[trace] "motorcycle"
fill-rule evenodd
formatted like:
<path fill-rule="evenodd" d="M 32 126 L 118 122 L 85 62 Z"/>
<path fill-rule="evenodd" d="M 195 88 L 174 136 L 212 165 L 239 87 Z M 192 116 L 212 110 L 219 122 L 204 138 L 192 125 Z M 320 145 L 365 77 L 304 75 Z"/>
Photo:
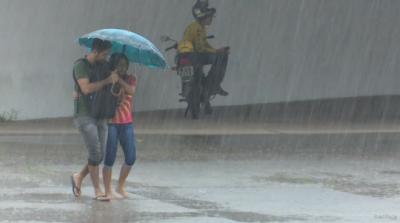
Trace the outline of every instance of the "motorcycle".
<path fill-rule="evenodd" d="M 179 94 L 181 97 L 180 102 L 187 102 L 187 107 L 185 113 L 186 118 L 190 111 L 192 119 L 198 119 L 202 107 L 209 103 L 210 97 L 206 95 L 205 86 L 205 75 L 203 69 L 203 65 L 196 64 L 195 53 L 178 53 L 178 41 L 173 39 L 168 36 L 162 36 L 161 38 L 162 42 L 171 42 L 174 44 L 164 50 L 167 52 L 172 50 L 176 50 L 175 61 L 175 66 L 172 68 L 181 79 L 181 91 Z M 214 38 L 214 36 L 209 36 L 206 38 L 210 39 Z"/>

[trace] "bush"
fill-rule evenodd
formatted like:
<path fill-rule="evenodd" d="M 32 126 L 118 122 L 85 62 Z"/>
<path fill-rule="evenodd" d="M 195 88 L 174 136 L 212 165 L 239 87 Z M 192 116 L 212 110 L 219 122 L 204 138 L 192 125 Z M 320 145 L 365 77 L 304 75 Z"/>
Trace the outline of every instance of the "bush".
<path fill-rule="evenodd" d="M 0 114 L 0 122 L 6 122 L 13 121 L 17 120 L 18 112 L 16 110 L 12 109 L 12 110 L 1 113 Z"/>

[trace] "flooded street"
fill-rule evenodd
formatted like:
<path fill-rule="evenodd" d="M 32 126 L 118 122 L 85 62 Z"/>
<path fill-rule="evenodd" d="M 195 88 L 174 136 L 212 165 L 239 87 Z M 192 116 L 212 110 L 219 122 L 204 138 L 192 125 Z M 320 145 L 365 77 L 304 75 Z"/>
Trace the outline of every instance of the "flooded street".
<path fill-rule="evenodd" d="M 93 191 L 88 177 L 84 182 L 83 197 L 76 199 L 72 195 L 69 176 L 83 165 L 85 152 L 80 136 L 71 129 L 64 127 L 64 134 L 58 134 L 54 126 L 53 134 L 35 134 L 35 130 L 23 134 L 23 129 L 13 135 L 0 135 L 0 210 L 1 222 L 223 222 L 397 222 L 400 218 L 400 176 L 397 147 L 400 136 L 394 129 L 385 133 L 370 133 L 366 129 L 352 134 L 326 133 L 313 134 L 311 130 L 302 134 L 300 129 L 294 134 L 289 131 L 269 134 L 191 135 L 190 129 L 184 134 L 153 134 L 149 129 L 137 135 L 138 160 L 128 180 L 127 189 L 131 197 L 126 200 L 115 200 L 107 204 L 93 200 Z M 118 172 L 122 159 L 121 150 L 113 171 Z M 113 175 L 115 186 L 118 174 Z"/>

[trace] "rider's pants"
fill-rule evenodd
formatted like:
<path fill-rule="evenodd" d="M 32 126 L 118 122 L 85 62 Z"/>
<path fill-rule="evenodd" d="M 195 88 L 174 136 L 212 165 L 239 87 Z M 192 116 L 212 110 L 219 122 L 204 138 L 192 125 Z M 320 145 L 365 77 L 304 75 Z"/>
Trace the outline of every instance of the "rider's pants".
<path fill-rule="evenodd" d="M 196 56 L 195 60 L 197 65 L 201 67 L 201 66 L 208 65 L 212 65 L 212 66 L 206 78 L 206 87 L 209 95 L 213 95 L 216 94 L 225 76 L 227 66 L 228 62 L 228 54 L 224 53 L 196 53 Z"/>

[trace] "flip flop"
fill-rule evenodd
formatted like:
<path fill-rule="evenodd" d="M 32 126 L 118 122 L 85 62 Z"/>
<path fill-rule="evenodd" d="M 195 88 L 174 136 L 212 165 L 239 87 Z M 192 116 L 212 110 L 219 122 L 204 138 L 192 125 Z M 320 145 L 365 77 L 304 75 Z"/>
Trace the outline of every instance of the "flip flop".
<path fill-rule="evenodd" d="M 79 187 L 78 188 L 74 179 L 73 175 L 69 178 L 71 179 L 72 191 L 75 197 L 78 197 L 76 198 L 80 197 L 81 193 L 81 191 Z"/>
<path fill-rule="evenodd" d="M 109 202 L 112 200 L 110 198 L 103 196 L 97 196 L 99 197 L 95 197 L 94 200 L 104 202 Z"/>

